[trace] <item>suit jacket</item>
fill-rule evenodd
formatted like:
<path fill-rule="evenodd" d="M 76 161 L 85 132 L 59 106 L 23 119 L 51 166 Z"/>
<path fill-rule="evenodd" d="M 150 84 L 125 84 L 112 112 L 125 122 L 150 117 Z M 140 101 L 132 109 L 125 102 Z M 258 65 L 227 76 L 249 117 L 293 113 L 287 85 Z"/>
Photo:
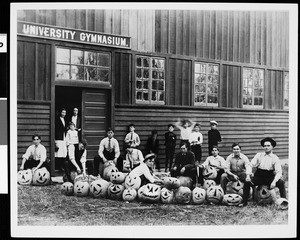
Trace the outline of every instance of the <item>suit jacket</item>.
<path fill-rule="evenodd" d="M 63 124 L 59 116 L 58 116 L 55 121 L 55 140 L 63 140 L 67 130 L 67 122 L 65 119 L 65 127 Z"/>
<path fill-rule="evenodd" d="M 76 125 L 76 129 L 81 129 L 81 119 L 79 115 L 77 116 Z M 68 120 L 67 124 L 72 121 L 72 117 L 74 116 L 71 116 Z"/>

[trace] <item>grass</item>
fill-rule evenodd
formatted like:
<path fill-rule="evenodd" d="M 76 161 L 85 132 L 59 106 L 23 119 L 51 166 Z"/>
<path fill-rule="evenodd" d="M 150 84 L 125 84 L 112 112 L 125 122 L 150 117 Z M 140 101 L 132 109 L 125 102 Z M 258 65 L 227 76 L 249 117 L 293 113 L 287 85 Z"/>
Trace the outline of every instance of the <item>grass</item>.
<path fill-rule="evenodd" d="M 239 207 L 219 205 L 210 205 L 206 203 L 202 205 L 192 205 L 164 204 L 160 203 L 152 204 L 137 202 L 129 202 L 106 199 L 96 199 L 89 196 L 85 197 L 66 196 L 62 194 L 60 190 L 61 184 L 54 184 L 49 186 L 22 186 L 18 185 L 18 225 L 37 226 L 93 226 L 100 225 L 104 226 L 129 225 L 151 226 L 158 225 L 170 226 L 183 225 L 279 225 L 288 224 L 288 211 L 277 210 L 275 205 L 259 206 L 254 202 L 250 201 L 247 207 Z M 287 170 L 288 166 L 283 166 L 283 178 L 288 186 Z"/>

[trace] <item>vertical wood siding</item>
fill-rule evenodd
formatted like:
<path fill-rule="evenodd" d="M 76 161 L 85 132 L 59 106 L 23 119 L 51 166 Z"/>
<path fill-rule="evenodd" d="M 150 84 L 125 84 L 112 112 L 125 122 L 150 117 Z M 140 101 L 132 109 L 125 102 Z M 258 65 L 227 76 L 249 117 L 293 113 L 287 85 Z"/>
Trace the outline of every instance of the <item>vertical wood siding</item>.
<path fill-rule="evenodd" d="M 18 135 L 17 139 L 18 147 L 18 165 L 20 165 L 22 160 L 22 156 L 25 152 L 28 147 L 32 142 L 32 135 L 36 133 L 40 135 L 42 140 L 41 143 L 46 147 L 47 151 L 47 155 L 50 159 L 50 148 L 51 142 L 50 131 L 51 119 L 50 108 L 50 104 L 33 103 L 29 103 L 23 102 L 22 103 L 18 102 L 17 111 L 17 115 Z"/>
<path fill-rule="evenodd" d="M 170 123 L 175 123 L 178 118 L 185 119 L 191 119 L 200 123 L 203 136 L 203 146 L 202 144 L 203 154 L 202 161 L 204 161 L 208 155 L 208 142 L 207 133 L 210 128 L 209 121 L 213 119 L 219 123 L 218 128 L 222 136 L 223 140 L 220 146 L 220 155 L 226 158 L 232 151 L 231 146 L 233 142 L 239 142 L 242 148 L 242 152 L 252 159 L 256 153 L 263 150 L 260 144 L 260 140 L 268 135 L 277 141 L 277 145 L 273 152 L 283 159 L 288 158 L 288 120 L 288 113 L 282 112 L 259 111 L 261 112 L 247 111 L 219 110 L 213 111 L 206 109 L 199 110 L 194 108 L 190 109 L 182 108 L 161 108 L 116 106 L 115 111 L 115 136 L 123 150 L 123 141 L 127 132 L 127 127 L 129 123 L 133 119 L 136 126 L 136 131 L 139 135 L 141 139 L 141 149 L 144 153 L 147 139 L 151 134 L 151 131 L 155 129 L 158 131 L 158 138 L 160 143 L 159 156 L 160 162 L 164 163 L 165 156 L 164 133 L 168 131 L 167 126 Z M 179 152 L 179 141 L 180 133 L 177 127 L 174 132 L 177 136 L 177 141 L 176 152 Z M 164 169 L 164 164 L 161 168 Z"/>

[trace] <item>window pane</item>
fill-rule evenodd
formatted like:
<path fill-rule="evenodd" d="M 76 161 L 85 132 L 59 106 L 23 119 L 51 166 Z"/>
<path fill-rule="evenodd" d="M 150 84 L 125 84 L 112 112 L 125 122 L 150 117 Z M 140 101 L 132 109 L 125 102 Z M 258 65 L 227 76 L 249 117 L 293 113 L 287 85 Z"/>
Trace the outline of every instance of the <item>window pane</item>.
<path fill-rule="evenodd" d="M 143 61 L 143 67 L 147 67 L 148 69 L 149 65 L 149 59 L 148 58 L 144 58 Z"/>
<path fill-rule="evenodd" d="M 152 78 L 154 79 L 158 79 L 158 72 L 156 71 L 152 71 Z"/>
<path fill-rule="evenodd" d="M 69 64 L 70 62 L 70 50 L 68 49 L 57 48 L 57 62 L 60 63 L 65 63 Z"/>
<path fill-rule="evenodd" d="M 248 102 L 247 101 L 248 99 L 245 95 L 243 98 L 243 105 L 247 105 Z"/>
<path fill-rule="evenodd" d="M 160 92 L 156 93 L 158 94 L 158 100 L 160 101 L 164 101 L 165 100 L 164 97 L 164 92 Z"/>
<path fill-rule="evenodd" d="M 144 69 L 143 74 L 143 78 L 148 79 L 149 77 L 149 70 L 148 69 Z"/>
<path fill-rule="evenodd" d="M 159 79 L 164 79 L 164 72 L 160 71 L 162 72 L 159 72 Z"/>
<path fill-rule="evenodd" d="M 142 76 L 142 69 L 141 68 L 137 68 L 136 71 L 136 76 L 137 78 L 141 78 Z"/>
<path fill-rule="evenodd" d="M 201 74 L 200 77 L 200 83 L 206 83 L 206 76 L 203 74 Z"/>
<path fill-rule="evenodd" d="M 201 75 L 199 74 L 195 74 L 195 83 L 199 83 L 200 81 Z"/>
<path fill-rule="evenodd" d="M 151 100 L 153 101 L 157 101 L 157 99 L 156 92 L 154 91 L 152 91 L 152 95 Z"/>
<path fill-rule="evenodd" d="M 148 92 L 143 92 L 143 98 L 146 102 L 147 101 L 149 100 L 149 96 Z"/>
<path fill-rule="evenodd" d="M 206 85 L 205 84 L 201 84 L 199 86 L 200 88 L 200 92 L 205 93 L 206 91 Z"/>
<path fill-rule="evenodd" d="M 106 67 L 110 67 L 110 55 L 108 54 L 98 53 L 97 65 L 100 66 Z"/>
<path fill-rule="evenodd" d="M 98 69 L 99 79 L 101 81 L 105 82 L 109 82 L 109 75 L 110 71 L 107 69 Z"/>
<path fill-rule="evenodd" d="M 164 90 L 164 81 L 158 81 L 158 90 Z"/>
<path fill-rule="evenodd" d="M 75 50 L 71 50 L 71 64 L 83 64 L 83 51 Z"/>
<path fill-rule="evenodd" d="M 71 66 L 71 79 L 74 80 L 84 80 L 84 71 L 83 67 L 75 66 Z"/>
<path fill-rule="evenodd" d="M 250 80 L 248 77 L 248 87 L 252 87 L 252 82 L 253 82 L 251 78 Z"/>
<path fill-rule="evenodd" d="M 202 73 L 206 73 L 206 64 L 200 64 L 200 72 Z"/>
<path fill-rule="evenodd" d="M 142 81 L 137 81 L 136 84 L 136 88 L 138 89 L 142 89 Z"/>
<path fill-rule="evenodd" d="M 139 57 L 137 57 L 136 63 L 138 67 L 141 67 L 142 65 L 142 59 Z"/>
<path fill-rule="evenodd" d="M 195 85 L 195 93 L 201 92 L 200 91 L 199 85 Z"/>
<path fill-rule="evenodd" d="M 56 67 L 56 78 L 61 79 L 70 79 L 70 66 L 68 65 L 63 65 L 57 64 Z"/>
<path fill-rule="evenodd" d="M 163 69 L 164 69 L 164 60 L 160 59 L 152 59 L 152 68 Z"/>
<path fill-rule="evenodd" d="M 138 91 L 137 92 L 136 96 L 137 100 L 142 100 L 142 92 Z"/>
<path fill-rule="evenodd" d="M 97 72 L 97 68 L 90 67 L 86 67 L 85 70 L 85 80 L 92 81 L 97 81 L 98 79 Z"/>
<path fill-rule="evenodd" d="M 215 95 L 208 95 L 208 103 L 217 103 L 217 96 Z"/>
<path fill-rule="evenodd" d="M 85 58 L 84 56 L 85 62 L 84 60 L 85 65 L 96 65 L 96 63 L 97 57 L 96 59 L 97 54 L 94 52 L 85 52 Z"/>
<path fill-rule="evenodd" d="M 152 81 L 152 88 L 153 90 L 157 90 L 158 88 L 158 82 L 156 81 Z"/>
<path fill-rule="evenodd" d="M 148 81 L 144 81 L 143 84 L 143 89 L 148 89 L 149 88 L 148 85 Z"/>
<path fill-rule="evenodd" d="M 197 64 L 196 62 L 195 67 L 195 72 L 198 73 L 200 72 L 200 64 Z"/>

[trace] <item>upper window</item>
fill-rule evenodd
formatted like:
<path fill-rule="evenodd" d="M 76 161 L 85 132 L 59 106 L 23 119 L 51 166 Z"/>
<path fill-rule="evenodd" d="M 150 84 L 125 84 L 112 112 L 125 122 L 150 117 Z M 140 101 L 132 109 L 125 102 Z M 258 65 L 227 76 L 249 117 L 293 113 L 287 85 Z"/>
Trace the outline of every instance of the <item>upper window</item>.
<path fill-rule="evenodd" d="M 165 102 L 165 60 L 161 58 L 150 57 L 142 56 L 136 56 L 136 78 L 135 82 L 136 96 L 136 103 L 162 104 L 166 103 Z"/>
<path fill-rule="evenodd" d="M 198 62 L 200 63 L 195 63 L 195 71 L 194 92 L 194 101 L 195 105 L 208 105 L 217 106 L 218 102 L 218 89 L 219 69 L 219 65 L 207 63 L 202 63 Z"/>
<path fill-rule="evenodd" d="M 288 108 L 289 106 L 289 74 L 290 73 L 286 72 L 284 74 L 284 108 Z"/>
<path fill-rule="evenodd" d="M 259 69 L 245 68 L 243 70 L 243 106 L 246 107 L 263 107 L 263 102 L 264 82 L 264 70 Z"/>
<path fill-rule="evenodd" d="M 110 77 L 111 67 L 110 54 L 101 52 L 91 51 L 78 50 L 63 48 L 56 48 L 56 79 L 78 80 L 93 81 L 110 82 Z"/>

